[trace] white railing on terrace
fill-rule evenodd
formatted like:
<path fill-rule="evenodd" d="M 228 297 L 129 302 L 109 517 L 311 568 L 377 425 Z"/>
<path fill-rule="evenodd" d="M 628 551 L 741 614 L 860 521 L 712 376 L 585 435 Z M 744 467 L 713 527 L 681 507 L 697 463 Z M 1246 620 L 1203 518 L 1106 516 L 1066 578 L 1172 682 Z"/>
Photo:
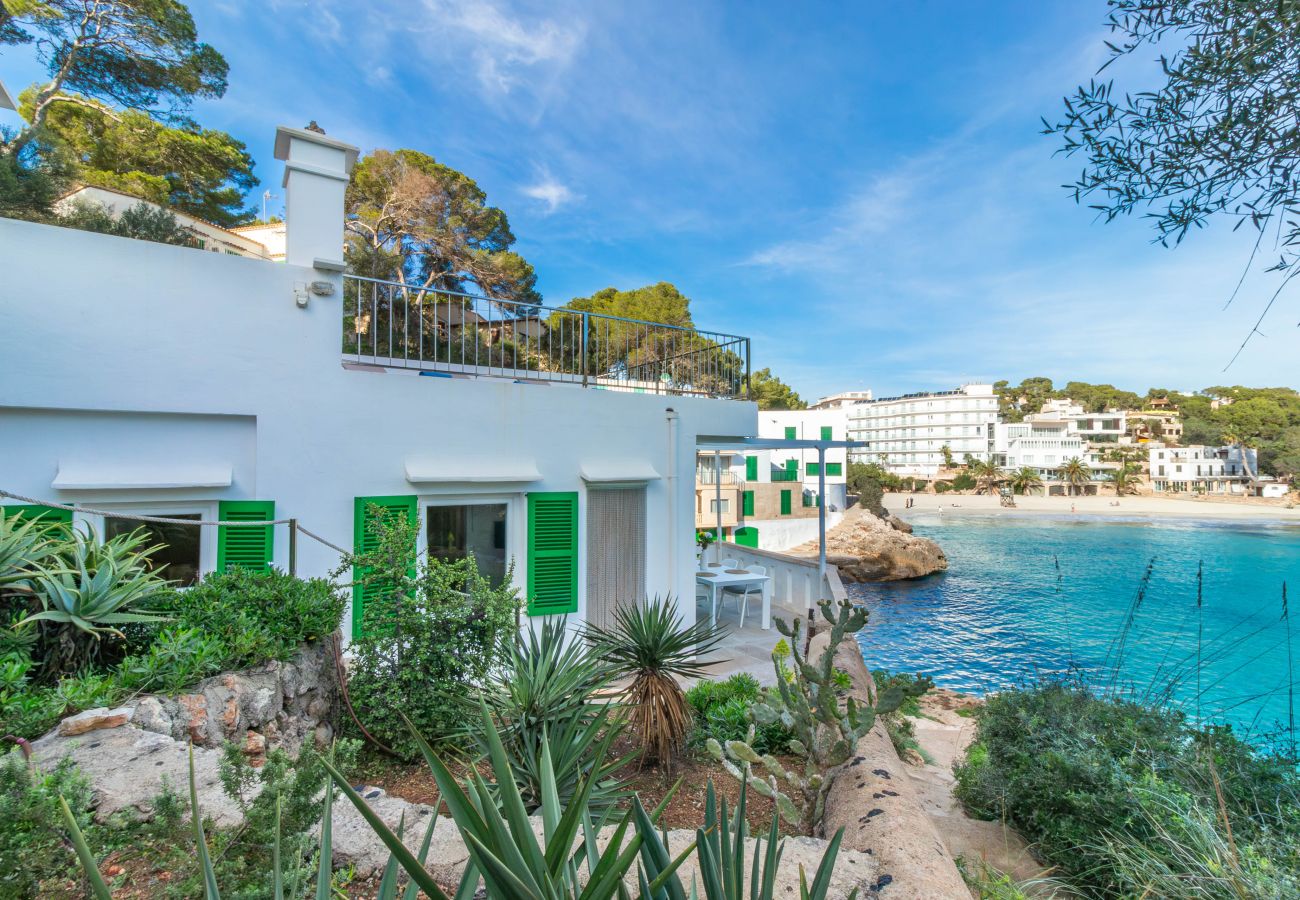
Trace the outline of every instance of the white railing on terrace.
<path fill-rule="evenodd" d="M 718 484 L 727 485 L 738 485 L 743 483 L 743 479 L 739 478 L 732 472 L 726 471 L 720 473 L 715 470 L 703 468 L 697 468 L 696 479 L 697 484 L 712 485 Z"/>
<path fill-rule="evenodd" d="M 434 372 L 564 383 L 586 387 L 650 393 L 695 395 L 731 399 L 748 399 L 750 375 L 750 339 L 739 336 L 558 307 L 519 303 L 350 275 L 343 276 L 343 357 L 345 361 Z"/>
<path fill-rule="evenodd" d="M 837 569 L 828 562 L 825 581 L 818 589 L 818 562 L 816 557 L 811 558 L 747 547 L 724 541 L 715 544 L 707 551 L 708 559 L 736 558 L 741 566 L 763 565 L 771 579 L 773 604 L 790 610 L 805 618 L 809 608 L 815 608 L 820 599 L 843 602 L 848 599 Z"/>

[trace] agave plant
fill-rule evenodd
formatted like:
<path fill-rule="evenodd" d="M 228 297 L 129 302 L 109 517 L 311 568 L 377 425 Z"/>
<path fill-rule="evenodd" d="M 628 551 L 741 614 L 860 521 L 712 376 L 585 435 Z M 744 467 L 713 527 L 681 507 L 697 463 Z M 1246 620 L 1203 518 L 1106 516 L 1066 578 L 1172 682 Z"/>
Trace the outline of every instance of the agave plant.
<path fill-rule="evenodd" d="M 635 796 L 601 850 L 589 802 L 593 778 L 584 778 L 576 795 L 566 805 L 559 799 L 548 741 L 543 739 L 538 767 L 543 779 L 542 836 L 536 834 L 519 791 L 512 778 L 513 768 L 485 704 L 480 709 L 496 790 L 476 771 L 470 771 L 468 787 L 462 787 L 430 746 L 411 729 L 436 780 L 441 795 L 471 855 L 455 897 L 460 900 L 473 897 L 480 877 L 493 900 L 607 900 L 630 897 L 626 882 L 632 878 L 633 866 L 640 900 L 686 900 L 688 895 L 675 872 L 689 857 L 697 855 L 705 900 L 775 900 L 775 880 L 782 851 L 774 818 L 765 851 L 761 840 L 756 843 L 752 864 L 745 863 L 745 790 L 734 815 L 728 820 L 724 803 L 720 814 L 711 781 L 708 787 L 705 823 L 691 843 L 674 857 L 656 825 L 672 793 L 653 811 L 647 811 Z M 339 788 L 371 826 L 402 869 L 432 900 L 450 900 L 417 859 L 329 761 L 323 763 Z M 842 828 L 828 846 L 810 886 L 801 869 L 801 900 L 825 900 L 843 832 Z"/>
<path fill-rule="evenodd" d="M 555 772 L 556 789 L 562 802 L 573 796 L 584 773 L 595 773 L 589 801 L 599 810 L 625 797 L 618 773 L 627 763 L 627 758 L 610 759 L 608 751 L 623 730 L 615 704 L 606 696 L 614 676 L 612 669 L 581 641 L 568 637 L 564 621 L 556 619 L 518 634 L 480 694 L 492 714 L 493 726 L 505 748 L 526 807 L 530 810 L 540 807 L 543 797 L 541 773 L 538 768 L 544 738 L 549 745 Z M 489 752 L 491 742 L 475 707 L 469 711 L 469 735 L 483 756 Z"/>
<path fill-rule="evenodd" d="M 57 538 L 66 533 L 60 525 L 36 517 L 30 518 L 17 514 L 7 517 L 0 511 L 0 588 L 11 587 L 19 584 L 30 577 L 34 568 L 50 563 L 58 549 L 60 542 Z"/>
<path fill-rule="evenodd" d="M 696 677 L 715 661 L 702 659 L 703 655 L 717 646 L 726 632 L 720 626 L 703 619 L 684 629 L 672 598 L 656 598 L 649 603 L 623 606 L 616 609 L 614 626 L 608 630 L 594 625 L 583 630 L 594 653 L 604 660 L 618 676 L 631 676 L 632 680 L 626 694 L 630 722 L 640 741 L 644 760 L 669 764 L 685 742 L 692 722 L 691 708 L 678 680 Z"/>
<path fill-rule="evenodd" d="M 27 581 L 42 609 L 16 622 L 16 628 L 42 622 L 42 629 L 53 628 L 53 647 L 46 664 L 55 673 L 73 670 L 84 665 L 96 654 L 100 638 L 106 634 L 121 635 L 118 625 L 166 621 L 164 617 L 145 608 L 148 603 L 162 596 L 169 587 L 167 582 L 150 571 L 147 559 L 158 547 L 143 547 L 147 535 L 139 531 L 100 543 L 93 529 L 89 528 L 84 532 L 76 531 L 61 553 L 59 568 L 38 566 Z"/>

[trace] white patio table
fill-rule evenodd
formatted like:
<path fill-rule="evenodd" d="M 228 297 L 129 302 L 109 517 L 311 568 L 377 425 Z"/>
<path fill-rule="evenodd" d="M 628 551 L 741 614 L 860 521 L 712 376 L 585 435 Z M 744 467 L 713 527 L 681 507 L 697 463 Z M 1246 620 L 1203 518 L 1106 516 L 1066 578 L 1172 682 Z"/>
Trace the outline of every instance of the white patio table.
<path fill-rule="evenodd" d="M 697 582 L 710 588 L 711 621 L 717 622 L 712 612 L 717 609 L 720 593 L 724 588 L 745 586 L 757 584 L 761 585 L 762 607 L 761 627 L 765 630 L 769 630 L 771 626 L 771 577 L 754 573 L 729 571 L 719 563 L 709 563 L 704 566 L 702 570 L 697 572 Z"/>

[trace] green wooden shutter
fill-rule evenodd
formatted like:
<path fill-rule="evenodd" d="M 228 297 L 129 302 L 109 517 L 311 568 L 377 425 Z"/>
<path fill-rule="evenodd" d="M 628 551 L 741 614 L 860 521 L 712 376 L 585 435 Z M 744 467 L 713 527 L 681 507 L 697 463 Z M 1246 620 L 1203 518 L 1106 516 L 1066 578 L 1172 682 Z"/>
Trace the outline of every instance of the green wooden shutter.
<path fill-rule="evenodd" d="M 354 553 L 361 554 L 371 552 L 378 548 L 375 537 L 367 526 L 367 511 L 372 505 L 380 508 L 382 517 L 407 516 L 412 523 L 417 520 L 417 498 L 413 495 L 391 496 L 357 497 L 354 501 Z M 367 584 L 360 583 L 369 572 L 366 568 L 354 567 L 354 581 L 352 630 L 354 638 L 362 636 L 362 621 L 366 602 L 383 596 L 386 585 L 378 581 Z M 411 547 L 412 562 L 415 558 L 415 548 Z"/>
<path fill-rule="evenodd" d="M 790 515 L 792 512 L 792 490 L 785 489 L 780 492 L 780 513 L 783 515 Z"/>
<path fill-rule="evenodd" d="M 750 481 L 758 481 L 758 465 L 759 459 L 755 456 L 747 456 L 745 459 L 746 479 Z"/>
<path fill-rule="evenodd" d="M 807 476 L 815 476 L 820 474 L 820 464 L 811 462 L 806 464 L 806 472 Z"/>
<path fill-rule="evenodd" d="M 746 516 L 754 516 L 754 491 L 750 490 L 742 491 L 742 514 Z"/>
<path fill-rule="evenodd" d="M 832 434 L 833 432 L 832 426 L 822 426 L 820 429 L 820 436 L 822 440 L 833 440 Z"/>
<path fill-rule="evenodd" d="M 734 542 L 738 545 L 757 549 L 758 545 L 758 528 L 748 527 L 740 527 L 735 531 Z"/>
<path fill-rule="evenodd" d="M 273 558 L 274 526 L 268 525 L 262 527 L 244 526 L 219 526 L 216 571 L 221 573 L 237 567 L 260 573 L 269 571 Z M 221 521 L 253 522 L 267 522 L 274 519 L 275 505 L 273 501 L 220 501 L 218 517 Z"/>
<path fill-rule="evenodd" d="M 529 545 L 528 550 L 528 615 L 553 615 L 577 612 L 578 558 L 578 494 L 574 492 L 541 492 L 528 494 Z"/>
<path fill-rule="evenodd" d="M 837 463 L 826 463 L 826 474 L 829 476 L 843 476 L 842 463 L 835 462 Z"/>
<path fill-rule="evenodd" d="M 785 439 L 797 439 L 797 428 L 792 426 L 784 428 Z"/>
<path fill-rule="evenodd" d="M 19 516 L 23 519 L 39 519 L 66 524 L 70 524 L 72 520 L 72 511 L 43 505 L 9 505 L 0 507 L 0 513 L 6 516 Z"/>

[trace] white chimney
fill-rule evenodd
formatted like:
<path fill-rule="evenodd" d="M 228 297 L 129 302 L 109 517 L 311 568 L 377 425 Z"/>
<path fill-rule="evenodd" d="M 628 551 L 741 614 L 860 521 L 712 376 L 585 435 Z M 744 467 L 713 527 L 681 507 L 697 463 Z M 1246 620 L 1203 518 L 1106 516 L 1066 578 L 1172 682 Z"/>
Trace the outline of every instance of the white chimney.
<path fill-rule="evenodd" d="M 286 263 L 334 272 L 343 271 L 344 221 L 344 193 L 359 153 L 358 147 L 341 142 L 314 131 L 282 127 L 276 133 L 274 156 L 285 163 L 284 175 L 286 235 Z"/>

